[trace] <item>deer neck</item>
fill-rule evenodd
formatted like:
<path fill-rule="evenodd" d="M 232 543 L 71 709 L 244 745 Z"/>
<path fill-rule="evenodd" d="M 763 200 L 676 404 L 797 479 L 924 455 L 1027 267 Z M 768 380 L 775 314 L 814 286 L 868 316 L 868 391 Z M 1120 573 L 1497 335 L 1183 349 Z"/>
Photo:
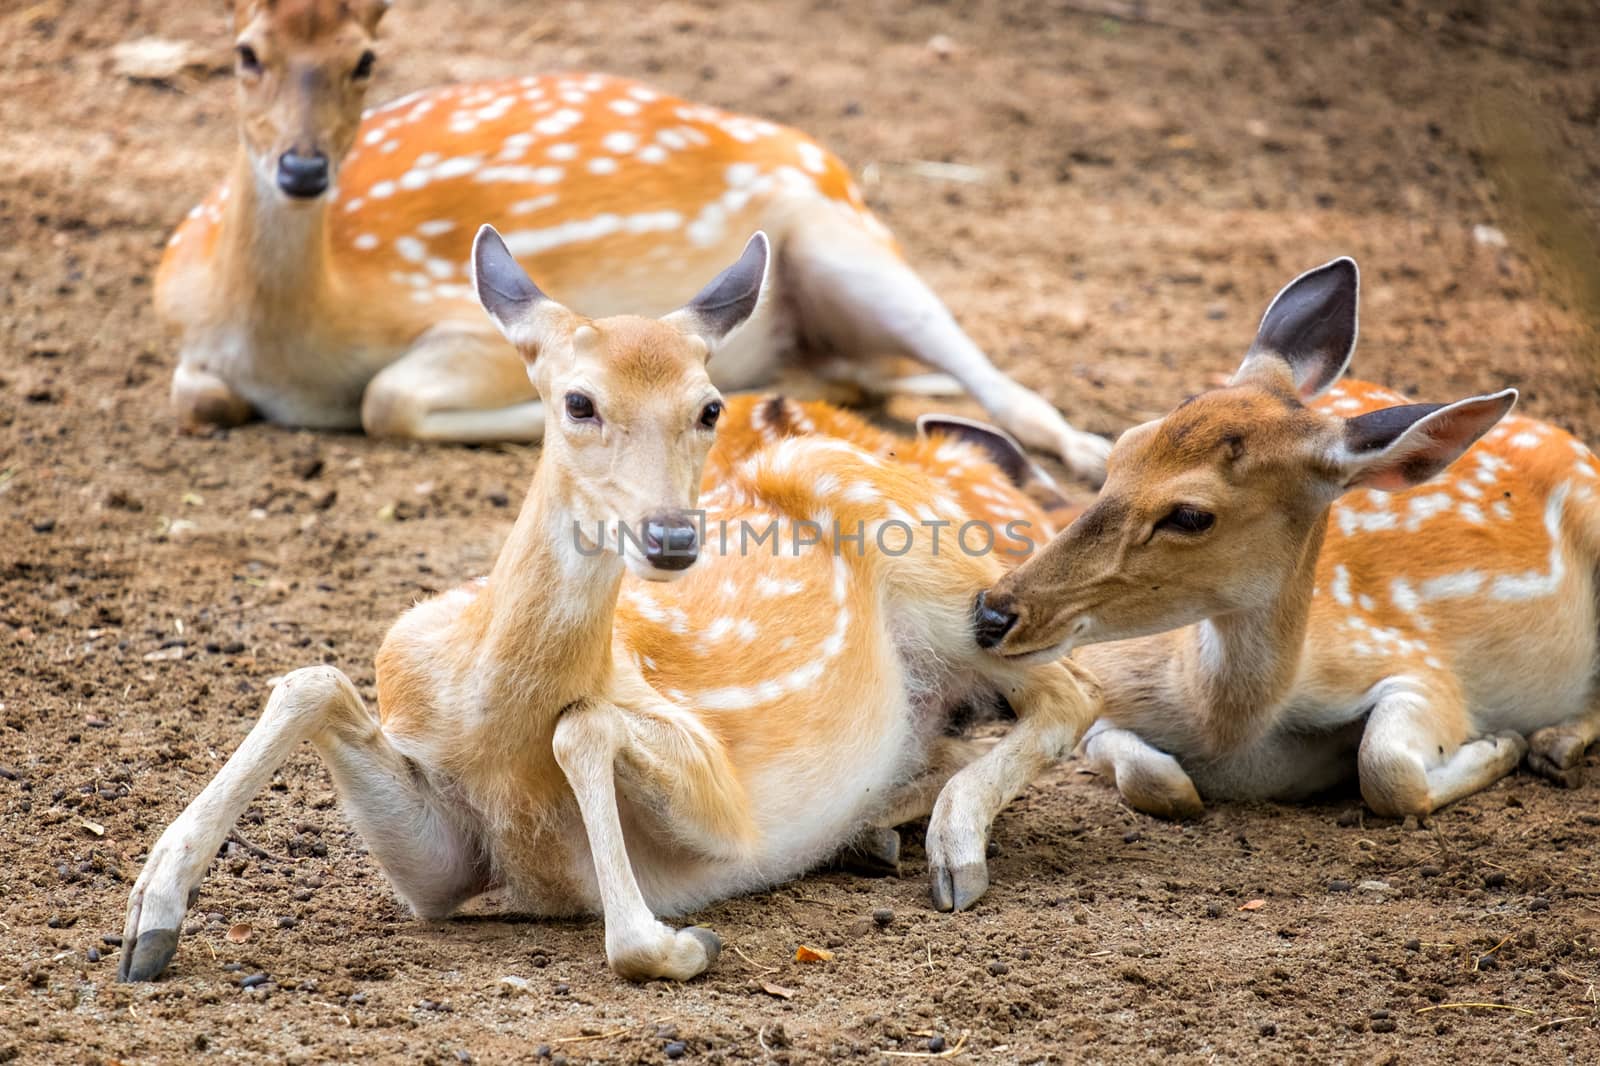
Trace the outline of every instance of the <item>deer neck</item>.
<path fill-rule="evenodd" d="M 1265 733 L 1292 692 L 1304 653 L 1317 564 L 1329 517 L 1326 511 L 1315 518 L 1287 575 L 1264 604 L 1207 618 L 1197 624 L 1150 638 L 1081 648 L 1077 656 L 1092 670 L 1098 670 L 1104 683 L 1108 719 L 1144 733 L 1149 739 L 1195 756 L 1219 756 L 1239 749 Z"/>
<path fill-rule="evenodd" d="M 617 553 L 600 551 L 590 540 L 582 539 L 574 511 L 566 501 L 556 463 L 544 456 L 521 512 L 476 605 L 481 635 L 479 661 L 494 688 L 486 702 L 487 714 L 509 716 L 506 725 L 540 734 L 553 727 L 561 709 L 580 699 L 604 694 L 612 673 L 612 637 L 616 602 L 625 566 Z"/>
<path fill-rule="evenodd" d="M 1177 664 L 1185 676 L 1196 710 L 1205 722 L 1205 735 L 1214 754 L 1235 750 L 1262 735 L 1292 691 L 1302 660 L 1314 588 L 1316 566 L 1329 520 L 1325 510 L 1315 521 L 1288 575 L 1265 605 L 1209 618 L 1184 631 Z"/>
<path fill-rule="evenodd" d="M 258 324 L 270 324 L 289 314 L 300 324 L 315 318 L 315 306 L 326 304 L 330 281 L 331 254 L 328 221 L 329 195 L 309 203 L 291 202 L 263 183 L 244 148 L 240 147 L 228 185 L 229 197 L 224 207 L 221 229 L 213 262 L 219 283 L 217 290 L 232 308 L 245 308 Z"/>

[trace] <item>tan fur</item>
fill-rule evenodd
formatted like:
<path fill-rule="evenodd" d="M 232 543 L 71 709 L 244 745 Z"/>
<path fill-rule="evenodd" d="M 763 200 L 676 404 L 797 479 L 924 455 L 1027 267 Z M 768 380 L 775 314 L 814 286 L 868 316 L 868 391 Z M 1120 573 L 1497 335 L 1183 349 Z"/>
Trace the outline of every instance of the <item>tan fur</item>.
<path fill-rule="evenodd" d="M 998 421 L 1026 444 L 1054 451 L 1087 477 L 1099 477 L 1107 444 L 1068 426 L 1044 400 L 999 374 L 904 262 L 891 235 L 869 212 L 845 165 L 802 132 L 678 99 L 627 79 L 578 71 L 422 90 L 363 113 L 366 81 L 352 76 L 364 53 L 373 50 L 382 3 L 252 2 L 237 7 L 237 41 L 259 55 L 262 71 L 239 73 L 240 148 L 231 173 L 173 233 L 156 278 L 156 309 L 183 335 L 172 398 L 183 419 L 232 423 L 257 415 L 286 424 L 436 440 L 538 440 L 545 418 L 514 351 L 488 329 L 473 297 L 467 259 L 474 230 L 485 221 L 501 229 L 551 293 L 589 315 L 660 314 L 680 304 L 759 227 L 778 247 L 776 295 L 721 357 L 713 375 L 722 388 L 741 389 L 771 384 L 789 364 L 890 392 L 906 356 L 938 367 L 972 391 Z M 334 186 L 317 199 L 291 200 L 274 185 L 279 158 L 287 151 L 327 155 Z"/>
<path fill-rule="evenodd" d="M 1294 798 L 1331 786 L 1357 767 L 1367 801 L 1380 813 L 1421 816 L 1508 773 L 1534 736 L 1533 767 L 1570 785 L 1583 749 L 1600 731 L 1594 680 L 1598 665 L 1595 565 L 1600 555 L 1600 465 L 1586 446 L 1555 426 L 1518 416 L 1494 422 L 1509 404 L 1500 396 L 1462 403 L 1461 445 L 1425 437 L 1394 460 L 1350 448 L 1345 420 L 1408 403 L 1391 389 L 1347 380 L 1303 406 L 1287 365 L 1269 355 L 1249 358 L 1230 386 L 1193 398 L 1163 419 L 1129 431 L 1115 446 L 1103 495 L 1062 537 L 991 589 L 986 600 L 1018 618 L 995 651 L 1026 660 L 1075 646 L 1105 687 L 1107 710 L 1085 747 L 1136 807 L 1164 815 L 1195 813 L 1199 792 L 1216 797 Z M 1156 527 L 1180 503 L 1198 505 L 1216 517 L 1209 532 L 1187 536 Z M 1419 485 L 1408 464 L 1413 451 L 1428 471 L 1458 455 L 1448 469 Z"/>
<path fill-rule="evenodd" d="M 223 835 L 271 770 L 302 737 L 318 744 L 352 819 L 398 892 L 424 917 L 441 917 L 486 888 L 501 884 L 534 913 L 604 912 L 608 960 L 623 976 L 690 978 L 716 959 L 717 939 L 705 929 L 674 930 L 655 919 L 796 876 L 850 844 L 864 826 L 932 810 L 928 845 L 936 905 L 968 907 L 988 886 L 985 847 L 991 819 L 1045 765 L 1071 748 L 1099 706 L 1095 683 L 1070 664 L 1015 665 L 979 654 L 967 635 L 974 596 L 1010 566 L 1007 554 L 968 555 L 914 536 L 904 554 L 877 548 L 871 531 L 902 514 L 961 524 L 970 518 L 935 464 L 981 499 L 1048 521 L 976 448 L 955 441 L 918 447 L 921 465 L 879 456 L 849 439 L 873 431 L 854 423 L 758 445 L 736 432 L 713 481 L 701 482 L 715 435 L 701 421 L 719 397 L 706 372 L 707 351 L 722 338 L 685 332 L 696 317 L 586 319 L 479 265 L 503 285 L 490 311 L 528 356 L 530 381 L 556 411 L 580 393 L 596 414 L 555 421 L 517 522 L 488 579 L 419 604 L 396 622 L 377 656 L 379 709 L 372 719 L 338 672 L 320 667 L 290 675 L 242 749 L 158 843 L 129 903 L 127 977 L 153 976 L 171 955 L 162 947 Z M 780 551 L 741 550 L 706 537 L 697 563 L 668 584 L 634 541 L 606 548 L 606 533 L 699 504 L 709 520 L 779 527 Z M 991 751 L 957 764 L 941 734 L 956 706 L 1005 697 L 1018 713 L 1018 726 Z M 791 532 L 802 522 L 820 523 L 822 542 L 796 552 Z M 857 549 L 837 541 L 833 522 L 869 538 Z"/>

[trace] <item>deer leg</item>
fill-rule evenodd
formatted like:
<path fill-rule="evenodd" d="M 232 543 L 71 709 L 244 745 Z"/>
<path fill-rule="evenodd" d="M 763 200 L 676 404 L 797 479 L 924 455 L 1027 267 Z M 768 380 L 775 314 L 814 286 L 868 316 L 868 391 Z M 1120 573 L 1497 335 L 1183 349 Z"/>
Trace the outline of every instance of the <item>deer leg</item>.
<path fill-rule="evenodd" d="M 988 888 L 986 853 L 990 826 L 1000 810 L 1024 789 L 1043 768 L 1069 752 L 1100 710 L 1099 687 L 1066 659 L 1034 668 L 1019 691 L 1006 693 L 1019 718 L 1017 724 L 989 751 L 953 775 L 939 796 L 931 817 L 926 840 L 934 906 L 941 911 L 962 910 L 972 905 Z"/>
<path fill-rule="evenodd" d="M 782 266 L 801 313 L 801 330 L 820 334 L 843 351 L 876 351 L 909 356 L 955 378 L 985 409 L 994 421 L 1026 445 L 1055 454 L 1079 476 L 1096 483 L 1103 479 L 1110 443 L 1106 439 L 1073 428 L 1049 402 L 1002 373 L 961 329 L 942 302 L 904 262 L 856 224 L 820 221 L 796 228 L 782 246 Z"/>
<path fill-rule="evenodd" d="M 1102 719 L 1087 732 L 1082 745 L 1084 756 L 1094 770 L 1108 777 L 1128 805 L 1141 812 L 1165 819 L 1197 818 L 1203 811 L 1203 804 L 1193 781 L 1174 757 L 1152 746 L 1135 732 L 1117 727 Z"/>
<path fill-rule="evenodd" d="M 1384 681 L 1362 737 L 1358 761 L 1362 794 L 1375 813 L 1396 817 L 1415 816 L 1421 821 L 1437 809 L 1489 786 L 1514 770 L 1528 746 L 1520 734 L 1506 733 L 1468 739 L 1469 722 L 1460 693 L 1445 682 L 1403 677 Z"/>
<path fill-rule="evenodd" d="M 608 963 L 617 974 L 634 981 L 661 977 L 684 981 L 706 970 L 718 957 L 722 942 L 710 930 L 693 927 L 676 930 L 656 918 L 643 896 L 626 846 L 618 803 L 619 765 L 627 772 L 626 787 L 691 846 L 707 846 L 726 853 L 737 852 L 753 834 L 741 793 L 731 786 L 731 771 L 705 738 L 672 728 L 672 722 L 631 714 L 612 704 L 594 700 L 567 711 L 557 723 L 553 741 L 554 755 L 576 797 L 594 867 L 603 910 Z"/>
<path fill-rule="evenodd" d="M 491 331 L 443 325 L 427 332 L 401 357 L 378 373 L 366 387 L 362 405 L 362 425 L 369 435 L 462 443 L 508 441 L 533 443 L 543 438 L 544 410 L 527 378 L 525 365 L 513 347 Z"/>
<path fill-rule="evenodd" d="M 1587 748 L 1600 738 L 1600 707 L 1594 707 L 1582 716 L 1562 723 L 1537 730 L 1528 737 L 1527 765 L 1533 772 L 1567 788 L 1577 788 L 1582 782 L 1581 760 Z"/>
<path fill-rule="evenodd" d="M 180 362 L 174 373 L 171 388 L 171 401 L 181 420 L 192 425 L 215 425 L 229 427 L 249 422 L 255 415 L 252 405 L 219 377 L 203 369 Z"/>
<path fill-rule="evenodd" d="M 333 770 L 335 783 L 354 822 L 400 891 L 423 913 L 438 912 L 448 897 L 463 900 L 481 880 L 471 840 L 445 818 L 436 799 L 416 782 L 404 759 L 394 751 L 346 677 L 331 666 L 296 670 L 275 687 L 261 718 L 216 776 L 161 836 L 147 858 L 129 898 L 119 976 L 122 981 L 154 980 L 175 954 L 182 917 L 196 899 L 202 879 L 240 814 L 301 741 L 313 739 Z"/>
<path fill-rule="evenodd" d="M 838 868 L 869 877 L 900 876 L 901 839 L 896 827 L 931 815 L 940 793 L 953 775 L 981 754 L 986 746 L 978 741 L 957 737 L 941 737 L 936 740 L 934 753 L 926 770 L 899 788 L 882 811 L 871 820 L 841 851 L 833 862 Z"/>

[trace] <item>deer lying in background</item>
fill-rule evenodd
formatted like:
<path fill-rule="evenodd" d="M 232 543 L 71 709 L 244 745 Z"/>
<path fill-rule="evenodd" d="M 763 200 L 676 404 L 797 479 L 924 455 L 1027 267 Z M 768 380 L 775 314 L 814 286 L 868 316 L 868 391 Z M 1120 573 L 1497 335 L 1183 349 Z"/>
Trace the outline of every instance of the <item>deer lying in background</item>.
<path fill-rule="evenodd" d="M 1132 429 L 1116 443 L 1102 496 L 1064 534 L 984 595 L 975 614 L 979 642 L 1010 662 L 1050 660 L 1072 648 L 1103 685 L 1107 710 L 1084 744 L 1087 756 L 1139 810 L 1166 816 L 1197 814 L 1201 795 L 1219 798 L 1300 798 L 1328 788 L 1357 768 L 1364 798 L 1378 814 L 1422 817 L 1503 777 L 1527 750 L 1533 769 L 1570 785 L 1584 749 L 1599 733 L 1595 564 L 1600 553 L 1599 467 L 1588 447 L 1550 424 L 1505 416 L 1516 400 L 1513 390 L 1445 405 L 1408 403 L 1392 392 L 1354 380 L 1338 384 L 1357 339 L 1358 274 L 1354 262 L 1342 258 L 1294 280 L 1269 307 L 1251 351 L 1228 386 L 1193 398 L 1161 420 Z"/>
<path fill-rule="evenodd" d="M 417 605 L 395 624 L 377 656 L 378 714 L 370 714 L 343 673 L 324 665 L 286 676 L 242 746 L 154 846 L 129 901 L 121 976 L 153 979 L 173 956 L 183 915 L 235 819 L 299 743 L 311 739 L 329 767 L 346 811 L 399 894 L 424 918 L 444 918 L 470 897 L 501 885 L 533 913 L 604 912 L 608 961 L 623 976 L 691 978 L 715 960 L 720 942 L 706 929 L 674 930 L 656 919 L 794 877 L 851 842 L 863 825 L 894 823 L 932 811 L 927 841 L 936 905 L 966 907 L 987 887 L 985 852 L 990 821 L 1042 765 L 1070 749 L 1097 711 L 1093 685 L 1066 663 L 1015 664 L 983 654 L 970 640 L 970 603 L 1004 566 L 995 555 L 931 549 L 927 536 L 881 549 L 873 532 L 893 520 L 964 521 L 960 505 L 929 476 L 826 436 L 796 436 L 756 451 L 701 501 L 710 521 L 779 535 L 782 550 L 699 536 L 689 517 L 723 404 L 707 373 L 707 354 L 755 309 L 768 254 L 764 237 L 685 308 L 663 318 L 584 318 L 545 298 L 487 226 L 474 249 L 476 284 L 485 308 L 527 360 L 529 379 L 555 410 L 536 475 L 510 537 L 487 581 Z M 1005 696 L 1019 716 L 1011 733 L 969 764 L 938 765 L 939 738 L 956 705 Z M 952 462 L 985 464 L 979 449 L 946 440 Z M 807 521 L 823 531 L 810 551 L 790 547 Z M 845 544 L 837 530 L 864 532 L 860 545 Z"/>
<path fill-rule="evenodd" d="M 547 418 L 514 351 L 484 322 L 471 289 L 467 260 L 473 228 L 489 220 L 562 298 L 592 314 L 658 314 L 679 305 L 759 227 L 775 240 L 773 294 L 719 356 L 711 374 L 722 389 L 768 384 L 788 365 L 877 392 L 927 390 L 938 375 L 895 377 L 907 357 L 936 368 L 970 391 L 1000 425 L 1026 444 L 1059 455 L 1076 473 L 1098 479 L 1109 444 L 1069 426 L 1050 404 L 996 370 L 904 260 L 837 158 L 796 130 L 676 99 L 629 80 L 586 73 L 535 76 L 414 92 L 363 115 L 362 103 L 376 63 L 375 34 L 388 0 L 238 0 L 235 15 L 241 141 L 232 173 L 173 234 L 156 279 L 156 308 L 183 332 L 172 397 L 185 420 L 226 425 L 256 417 L 309 428 L 363 428 L 373 434 L 446 441 L 538 440 Z"/>

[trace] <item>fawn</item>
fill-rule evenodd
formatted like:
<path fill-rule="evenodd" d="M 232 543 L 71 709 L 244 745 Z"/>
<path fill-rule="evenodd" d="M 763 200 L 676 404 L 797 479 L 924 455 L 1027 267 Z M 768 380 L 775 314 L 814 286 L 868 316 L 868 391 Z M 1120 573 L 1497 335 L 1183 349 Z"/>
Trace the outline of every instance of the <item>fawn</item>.
<path fill-rule="evenodd" d="M 1072 527 L 977 601 L 977 641 L 1014 662 L 1049 659 L 1082 644 L 1078 657 L 1104 685 L 1105 713 L 1085 741 L 1084 752 L 1136 809 L 1167 816 L 1195 814 L 1202 794 L 1220 798 L 1298 798 L 1326 789 L 1357 768 L 1364 799 L 1379 814 L 1419 818 L 1512 772 L 1525 750 L 1535 771 L 1572 785 L 1584 748 L 1600 734 L 1595 681 L 1597 665 L 1596 560 L 1600 553 L 1600 510 L 1593 495 L 1600 468 L 1584 444 L 1549 424 L 1506 415 L 1517 398 L 1513 389 L 1446 405 L 1409 403 L 1391 391 L 1353 380 L 1339 384 L 1357 337 L 1358 272 L 1351 259 L 1338 259 L 1291 282 L 1269 306 L 1250 352 L 1228 386 L 1191 398 L 1163 419 L 1129 430 L 1113 449 L 1104 491 Z"/>
<path fill-rule="evenodd" d="M 1014 663 L 984 654 L 970 639 L 969 605 L 1004 569 L 996 554 L 932 549 L 926 536 L 878 538 L 889 522 L 963 522 L 961 505 L 937 478 L 826 435 L 783 436 L 749 453 L 714 491 L 698 492 L 723 402 L 708 375 L 708 354 L 756 309 L 769 249 L 759 233 L 739 261 L 684 307 L 662 318 L 584 318 L 548 298 L 535 286 L 490 227 L 474 243 L 475 286 L 489 315 L 525 358 L 531 383 L 554 412 L 534 479 L 508 542 L 484 583 L 454 590 L 412 608 L 393 626 L 377 656 L 378 713 L 369 712 L 346 677 L 328 665 L 288 674 L 239 749 L 153 847 L 129 899 L 121 977 L 150 980 L 172 959 L 182 917 L 233 822 L 297 744 L 311 739 L 329 768 L 345 810 L 398 893 L 424 918 L 444 918 L 466 899 L 501 885 L 533 913 L 603 912 L 608 962 L 627 978 L 691 978 L 716 959 L 720 941 L 705 928 L 675 930 L 656 919 L 794 877 L 854 841 L 864 826 L 889 826 L 931 812 L 927 843 L 936 906 L 967 907 L 987 888 L 986 841 L 992 819 L 1042 765 L 1070 750 L 1099 709 L 1093 682 L 1066 662 Z M 941 735 L 957 706 L 1005 698 L 1018 715 L 1012 731 L 982 755 L 946 757 Z M 743 552 L 690 520 L 698 502 L 708 519 L 776 532 L 777 542 Z M 972 467 L 987 462 L 979 448 L 945 439 L 949 462 Z"/>
<path fill-rule="evenodd" d="M 173 233 L 156 279 L 156 309 L 183 334 L 171 395 L 184 420 L 227 425 L 259 415 L 284 424 L 445 441 L 538 440 L 547 419 L 514 351 L 482 320 L 468 276 L 469 235 L 482 220 L 505 229 L 507 243 L 566 301 L 593 314 L 659 314 L 679 305 L 759 227 L 776 245 L 772 292 L 718 359 L 711 374 L 721 389 L 746 389 L 796 368 L 869 392 L 936 391 L 951 378 L 971 392 L 1000 425 L 1029 446 L 1052 452 L 1085 477 L 1098 478 L 1109 444 L 1071 427 L 1051 405 L 995 368 L 908 265 L 838 159 L 797 130 L 676 99 L 630 80 L 589 73 L 552 74 L 423 90 L 362 113 L 376 58 L 376 33 L 388 0 L 237 0 L 234 19 L 241 142 L 231 174 Z M 909 358 L 947 374 L 895 375 Z"/>

